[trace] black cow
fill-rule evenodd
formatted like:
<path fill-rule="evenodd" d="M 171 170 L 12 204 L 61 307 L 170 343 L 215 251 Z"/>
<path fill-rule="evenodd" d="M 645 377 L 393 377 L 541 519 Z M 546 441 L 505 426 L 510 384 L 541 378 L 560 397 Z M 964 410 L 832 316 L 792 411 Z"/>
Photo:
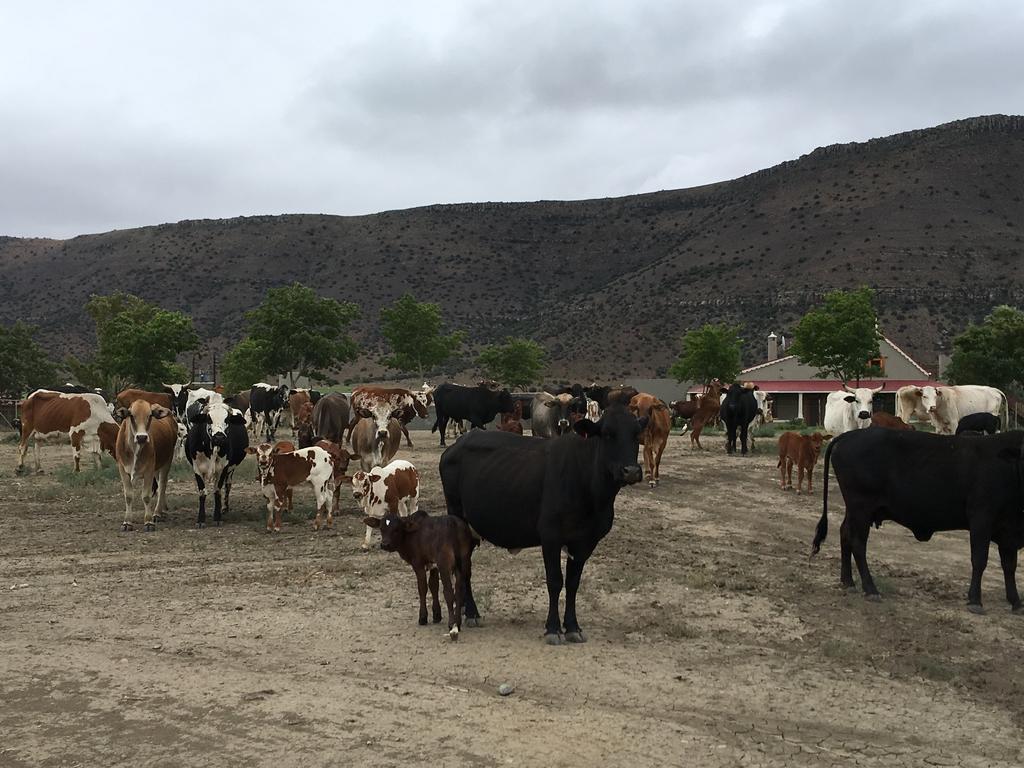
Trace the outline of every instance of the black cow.
<path fill-rule="evenodd" d="M 250 410 L 251 416 L 256 425 L 256 434 L 265 433 L 267 442 L 273 442 L 275 434 L 280 422 L 283 411 L 288 407 L 290 388 L 286 385 L 275 387 L 265 383 L 258 383 L 253 385 L 250 391 Z"/>
<path fill-rule="evenodd" d="M 596 402 L 599 408 L 603 411 L 608 406 L 608 396 L 613 387 L 608 386 L 598 386 L 594 384 L 582 389 L 586 397 Z"/>
<path fill-rule="evenodd" d="M 453 419 L 469 420 L 471 427 L 483 429 L 484 425 L 493 421 L 498 413 L 511 413 L 514 407 L 509 391 L 505 389 L 497 391 L 484 386 L 468 387 L 447 383 L 443 383 L 433 393 L 436 416 L 436 420 L 431 431 L 440 431 L 440 445 L 445 447 L 445 432 L 449 421 Z"/>
<path fill-rule="evenodd" d="M 748 451 L 748 427 L 758 413 L 758 404 L 752 390 L 743 387 L 737 383 L 733 383 L 728 390 L 725 398 L 721 404 L 719 414 L 727 429 L 727 453 L 732 454 L 736 451 L 737 433 L 738 428 L 741 446 L 741 455 L 746 455 Z"/>
<path fill-rule="evenodd" d="M 999 416 L 985 412 L 981 412 L 967 415 L 960 419 L 955 432 L 956 436 L 966 432 L 977 433 L 983 433 L 991 435 L 1000 431 L 1001 425 L 1001 420 Z"/>
<path fill-rule="evenodd" d="M 846 514 L 840 529 L 841 559 L 841 584 L 853 589 L 851 557 L 855 559 L 866 598 L 878 600 L 879 596 L 866 562 L 866 546 L 871 524 L 891 520 L 911 530 L 917 540 L 927 542 L 936 531 L 969 530 L 972 570 L 967 609 L 982 613 L 981 584 L 991 541 L 997 544 L 1004 573 L 1007 599 L 1015 613 L 1023 610 L 1015 579 L 1018 551 L 1024 543 L 1024 432 L 1016 431 L 990 436 L 943 436 L 920 432 L 872 428 L 847 432 L 832 440 L 825 453 L 823 509 L 812 545 L 812 557 L 827 536 L 828 474 L 831 462 L 846 504 Z"/>
<path fill-rule="evenodd" d="M 636 419 L 622 406 L 611 406 L 597 424 L 585 419 L 573 425 L 577 434 L 546 440 L 503 432 L 470 432 L 441 455 L 440 471 L 448 512 L 465 520 L 476 534 L 497 546 L 511 551 L 538 546 L 542 548 L 549 598 L 549 610 L 545 627 L 545 641 L 554 645 L 563 641 L 557 606 L 563 584 L 560 556 L 563 546 L 568 551 L 563 639 L 570 642 L 585 642 L 576 614 L 576 596 L 584 565 L 600 540 L 612 529 L 615 497 L 622 487 L 642 480 L 642 471 L 638 463 L 639 437 L 648 419 Z M 474 625 L 479 617 L 467 571 L 465 600 L 467 624 Z"/>
<path fill-rule="evenodd" d="M 513 405 L 517 402 L 521 403 L 521 418 L 527 420 L 532 418 L 532 406 L 535 395 L 522 393 L 511 394 Z"/>
<path fill-rule="evenodd" d="M 629 403 L 635 395 L 639 394 L 639 390 L 629 385 L 618 385 L 620 386 L 611 387 L 605 397 L 606 407 L 615 404 L 620 404 L 627 407 Z"/>
<path fill-rule="evenodd" d="M 244 417 L 241 412 L 223 404 L 206 405 L 200 401 L 189 407 L 190 422 L 185 443 L 185 455 L 194 472 L 199 498 L 199 506 L 196 525 L 200 529 L 206 524 L 205 503 L 209 487 L 213 489 L 215 505 L 214 512 L 214 524 L 219 526 L 222 518 L 221 494 L 223 489 L 223 514 L 228 512 L 231 481 L 234 470 L 245 458 L 249 440 Z"/>

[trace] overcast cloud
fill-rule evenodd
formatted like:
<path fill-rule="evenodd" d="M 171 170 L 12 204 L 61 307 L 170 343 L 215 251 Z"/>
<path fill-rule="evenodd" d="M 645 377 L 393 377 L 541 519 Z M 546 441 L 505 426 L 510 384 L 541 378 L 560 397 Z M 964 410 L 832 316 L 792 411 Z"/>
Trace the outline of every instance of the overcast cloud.
<path fill-rule="evenodd" d="M 441 202 L 592 198 L 698 185 L 731 178 L 799 156 L 820 145 L 864 139 L 981 114 L 1024 112 L 1024 4 L 1018 0 L 955 2 L 748 0 L 733 2 L 423 2 L 367 4 L 327 2 L 37 2 L 0 5 L 0 234 L 57 237 L 194 218 L 301 212 L 356 214 Z"/>

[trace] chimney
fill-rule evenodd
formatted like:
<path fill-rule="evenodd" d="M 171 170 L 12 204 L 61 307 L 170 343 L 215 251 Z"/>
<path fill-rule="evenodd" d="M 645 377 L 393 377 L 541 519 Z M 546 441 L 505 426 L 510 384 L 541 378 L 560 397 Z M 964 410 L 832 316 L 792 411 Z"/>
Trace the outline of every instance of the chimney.
<path fill-rule="evenodd" d="M 767 348 L 768 354 L 768 362 L 778 359 L 778 337 L 772 331 L 768 336 Z"/>

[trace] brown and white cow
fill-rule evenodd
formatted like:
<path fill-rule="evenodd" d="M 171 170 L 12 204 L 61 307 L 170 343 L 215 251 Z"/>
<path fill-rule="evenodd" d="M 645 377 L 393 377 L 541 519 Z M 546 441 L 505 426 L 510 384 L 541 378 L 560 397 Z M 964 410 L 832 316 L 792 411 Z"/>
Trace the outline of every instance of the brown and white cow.
<path fill-rule="evenodd" d="M 128 409 L 121 409 L 122 420 L 117 434 L 115 453 L 125 501 L 125 517 L 121 527 L 125 531 L 133 529 L 133 508 L 136 498 L 140 496 L 144 510 L 144 530 L 152 531 L 166 510 L 165 500 L 167 480 L 178 436 L 177 424 L 170 409 L 137 398 Z M 150 505 L 155 486 L 157 496 L 155 508 Z"/>
<path fill-rule="evenodd" d="M 660 461 L 666 446 L 671 427 L 671 418 L 668 406 L 658 398 L 646 393 L 638 393 L 629 402 L 629 411 L 639 419 L 647 417 L 647 423 L 640 435 L 640 442 L 644 447 L 644 459 L 647 479 L 651 489 L 659 484 Z"/>
<path fill-rule="evenodd" d="M 360 456 L 361 468 L 365 471 L 387 464 L 395 455 L 400 445 L 402 431 L 400 423 L 397 419 L 392 418 L 387 422 L 386 429 L 383 433 L 377 430 L 375 423 L 369 419 L 362 419 L 354 427 L 351 436 L 352 451 Z"/>
<path fill-rule="evenodd" d="M 798 468 L 798 482 L 796 490 L 800 495 L 805 472 L 807 477 L 807 493 L 812 491 L 812 473 L 820 454 L 822 443 L 826 440 L 831 439 L 831 435 L 818 433 L 811 435 L 804 435 L 794 432 L 786 432 L 779 436 L 779 457 L 777 465 L 780 471 L 780 486 L 782 490 L 792 490 L 792 470 L 795 463 Z"/>
<path fill-rule="evenodd" d="M 33 449 L 36 472 L 41 472 L 38 449 L 38 440 L 68 434 L 73 450 L 75 472 L 79 472 L 82 449 L 92 454 L 97 467 L 101 466 L 100 453 L 105 450 L 113 456 L 118 426 L 101 395 L 90 393 L 78 393 L 68 394 L 45 390 L 37 390 L 19 404 L 21 420 L 21 431 L 17 471 L 23 471 L 29 439 L 33 437 Z"/>
<path fill-rule="evenodd" d="M 419 486 L 419 475 L 414 465 L 404 460 L 394 460 L 385 466 L 375 468 L 369 472 L 363 471 L 356 472 L 352 478 L 353 496 L 363 509 L 364 515 L 380 518 L 388 514 L 407 516 L 418 510 Z M 364 543 L 361 548 L 368 550 L 370 546 L 372 531 L 371 527 L 367 525 Z"/>
<path fill-rule="evenodd" d="M 382 437 L 387 430 L 388 420 L 393 418 L 399 421 L 401 432 L 405 435 L 408 445 L 413 446 L 406 426 L 414 417 L 427 418 L 429 414 L 427 405 L 433 391 L 415 393 L 408 389 L 375 387 L 367 386 L 354 389 L 351 396 L 351 403 L 354 416 L 357 421 L 361 419 L 371 419 Z"/>
<path fill-rule="evenodd" d="M 334 463 L 329 452 L 318 446 L 290 451 L 279 451 L 280 445 L 263 444 L 247 447 L 246 452 L 257 456 L 263 494 L 267 500 L 267 531 L 280 532 L 282 512 L 289 502 L 289 491 L 296 486 L 308 482 L 313 488 L 316 505 L 316 515 L 313 525 L 314 530 L 320 529 L 322 519 L 326 516 L 326 528 L 333 527 Z"/>

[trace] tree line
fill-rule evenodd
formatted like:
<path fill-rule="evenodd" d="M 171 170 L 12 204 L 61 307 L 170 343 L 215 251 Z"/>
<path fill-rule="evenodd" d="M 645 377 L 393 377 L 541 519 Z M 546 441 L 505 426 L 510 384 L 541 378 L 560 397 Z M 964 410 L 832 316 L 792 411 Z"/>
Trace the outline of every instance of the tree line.
<path fill-rule="evenodd" d="M 109 295 L 91 297 L 85 308 L 96 327 L 96 349 L 83 359 L 72 356 L 60 363 L 51 360 L 35 339 L 36 328 L 20 322 L 0 327 L 0 393 L 14 398 L 34 389 L 54 384 L 63 373 L 83 385 L 117 391 L 129 385 L 158 389 L 162 383 L 188 381 L 189 373 L 176 359 L 199 348 L 200 339 L 188 314 L 164 309 L 121 291 Z M 361 314 L 357 305 L 320 296 L 311 288 L 298 283 L 269 290 L 259 306 L 245 313 L 246 334 L 223 358 L 221 373 L 226 390 L 235 392 L 274 375 L 286 376 L 293 387 L 297 376 L 333 384 L 329 371 L 357 359 L 360 350 L 348 331 Z M 795 326 L 790 354 L 819 370 L 818 376 L 852 382 L 881 374 L 869 362 L 879 356 L 879 333 L 872 289 L 831 292 Z M 952 360 L 945 377 L 952 383 L 981 383 L 1019 394 L 1024 393 L 1024 314 L 1017 308 L 999 305 L 979 324 L 970 326 L 954 340 Z M 440 306 L 405 295 L 380 311 L 380 330 L 391 353 L 380 362 L 394 370 L 422 378 L 460 353 L 467 335 L 461 330 L 445 332 Z M 684 334 L 681 354 L 668 372 L 679 381 L 734 381 L 742 368 L 740 327 L 727 324 L 708 324 Z M 484 375 L 514 388 L 528 388 L 539 383 L 548 363 L 545 349 L 533 339 L 509 336 L 503 343 L 484 346 L 474 360 Z"/>

